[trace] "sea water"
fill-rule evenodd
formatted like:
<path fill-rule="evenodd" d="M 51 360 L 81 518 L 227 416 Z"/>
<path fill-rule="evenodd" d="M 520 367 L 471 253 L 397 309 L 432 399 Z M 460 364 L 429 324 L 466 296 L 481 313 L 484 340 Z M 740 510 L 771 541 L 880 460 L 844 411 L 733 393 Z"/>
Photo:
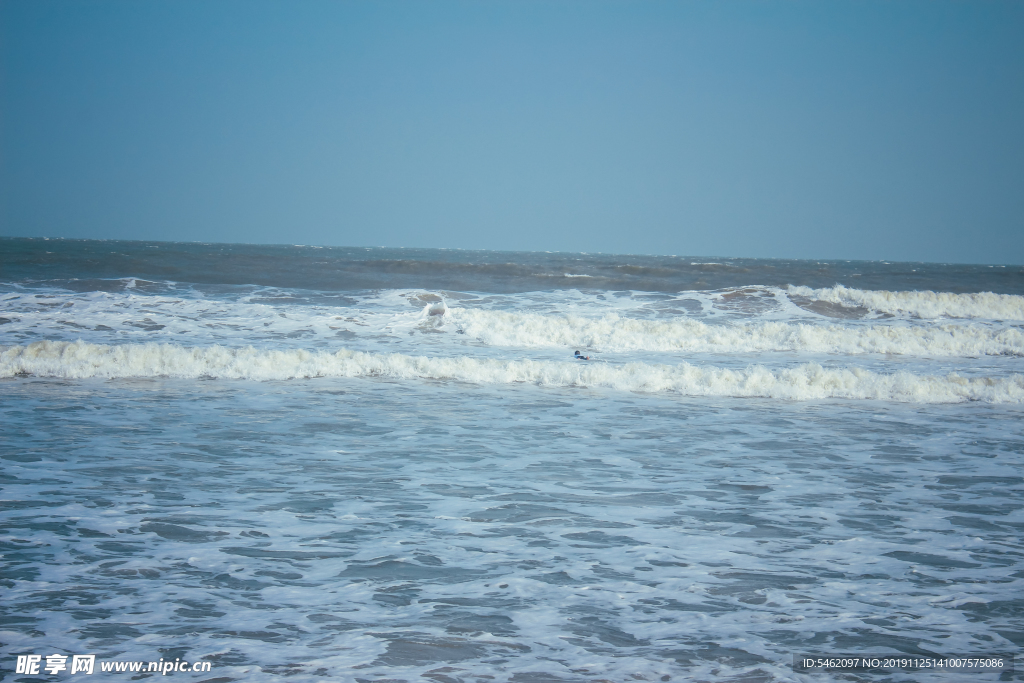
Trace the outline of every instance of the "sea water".
<path fill-rule="evenodd" d="M 1022 674 L 917 672 L 820 674 L 793 670 L 794 655 L 848 653 L 938 655 L 1019 653 L 1024 641 L 1024 268 L 993 266 L 7 239 L 0 239 L 0 466 L 3 478 L 2 675 L 12 677 L 16 654 L 96 654 L 99 660 L 211 662 L 211 672 L 172 674 L 196 681 L 627 681 L 1020 680 Z"/>

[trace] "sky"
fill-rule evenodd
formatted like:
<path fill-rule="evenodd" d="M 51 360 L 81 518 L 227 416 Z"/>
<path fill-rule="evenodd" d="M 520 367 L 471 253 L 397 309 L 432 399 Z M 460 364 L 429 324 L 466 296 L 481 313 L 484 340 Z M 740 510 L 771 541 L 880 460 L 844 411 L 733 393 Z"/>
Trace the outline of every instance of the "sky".
<path fill-rule="evenodd" d="M 826 258 L 1024 264 L 1024 3 L 977 0 L 781 2 L 619 0 L 412 1 L 0 0 L 0 235 L 90 238 L 798 258 Z"/>

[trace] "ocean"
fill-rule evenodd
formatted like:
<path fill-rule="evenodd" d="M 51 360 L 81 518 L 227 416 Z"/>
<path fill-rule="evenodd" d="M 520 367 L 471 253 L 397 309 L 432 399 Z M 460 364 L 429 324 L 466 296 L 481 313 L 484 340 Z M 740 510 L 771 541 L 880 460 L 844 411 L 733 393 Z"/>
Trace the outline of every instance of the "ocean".
<path fill-rule="evenodd" d="M 166 674 L 195 681 L 553 682 L 644 681 L 1024 681 L 1020 672 L 952 671 L 940 667 L 832 673 L 795 668 L 795 658 L 858 654 L 939 657 L 1020 655 L 1024 633 L 1024 267 L 1007 266 L 100 241 L 1 238 L 0 248 L 0 436 L 3 572 L 0 679 L 21 681 L 71 679 L 70 656 L 93 653 L 97 662 L 206 662 L 205 671 Z M 68 655 L 69 669 L 33 677 L 15 672 L 16 658 Z"/>

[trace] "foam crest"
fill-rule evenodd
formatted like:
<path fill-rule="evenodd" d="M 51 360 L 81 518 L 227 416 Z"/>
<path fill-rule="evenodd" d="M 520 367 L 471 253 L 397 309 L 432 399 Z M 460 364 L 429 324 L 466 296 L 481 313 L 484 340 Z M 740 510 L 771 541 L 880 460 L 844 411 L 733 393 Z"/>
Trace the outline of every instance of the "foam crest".
<path fill-rule="evenodd" d="M 801 286 L 790 286 L 787 293 L 844 306 L 863 307 L 877 312 L 931 319 L 944 317 L 957 318 L 976 318 L 1008 320 L 1024 320 L 1024 296 L 999 294 L 989 292 L 962 294 L 927 291 L 885 291 L 859 290 L 838 285 L 831 288 L 817 289 Z"/>
<path fill-rule="evenodd" d="M 480 359 L 462 356 L 446 358 L 356 352 L 352 351 L 259 350 L 254 348 L 186 347 L 168 344 L 112 345 L 46 341 L 0 350 L 0 377 L 23 375 L 70 378 L 142 378 L 151 377 L 280 380 L 321 377 L 384 377 L 396 379 L 432 379 L 494 384 L 526 383 L 557 387 L 589 387 L 652 393 L 666 392 L 693 396 L 754 397 L 800 400 L 833 398 L 882 400 L 921 403 L 949 403 L 971 401 L 1002 403 L 1024 403 L 1024 376 L 1018 374 L 997 378 L 965 378 L 953 373 L 942 377 L 906 373 L 880 374 L 857 368 L 826 368 L 814 363 L 774 371 L 759 365 L 736 370 L 705 366 L 632 363 L 619 366 L 597 363 Z"/>
<path fill-rule="evenodd" d="M 831 326 L 777 321 L 729 325 L 710 325 L 695 319 L 677 318 L 669 321 L 628 319 L 612 313 L 598 318 L 454 308 L 447 311 L 446 322 L 457 325 L 460 330 L 488 345 L 525 348 L 536 347 L 582 347 L 602 351 L 638 351 L 740 353 L 795 351 L 801 352 L 855 354 L 871 353 L 942 357 L 1024 356 L 1024 330 L 1013 328 L 996 329 L 976 325 L 902 326 L 885 325 Z"/>

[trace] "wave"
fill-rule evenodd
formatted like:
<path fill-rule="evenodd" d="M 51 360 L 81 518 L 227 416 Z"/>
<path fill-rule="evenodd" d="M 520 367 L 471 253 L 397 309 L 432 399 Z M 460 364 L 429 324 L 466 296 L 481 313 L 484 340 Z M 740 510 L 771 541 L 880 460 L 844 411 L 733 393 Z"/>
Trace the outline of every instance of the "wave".
<path fill-rule="evenodd" d="M 680 318 L 669 321 L 627 319 L 612 313 L 597 319 L 568 315 L 550 315 L 457 308 L 450 308 L 440 323 L 455 325 L 460 331 L 489 345 L 522 348 L 555 346 L 582 347 L 602 351 L 647 351 L 713 353 L 746 353 L 791 351 L 850 354 L 876 353 L 935 357 L 1024 356 L 1024 329 L 995 329 L 974 325 L 946 325 L 923 327 L 880 325 L 850 327 L 778 322 L 753 323 L 729 325 L 710 325 L 697 320 Z"/>
<path fill-rule="evenodd" d="M 825 368 L 813 362 L 777 371 L 756 365 L 739 370 L 703 366 L 632 363 L 620 366 L 594 363 L 480 359 L 468 357 L 442 358 L 349 351 L 261 350 L 252 348 L 186 347 L 169 344 L 113 345 L 46 341 L 0 349 L 0 378 L 21 375 L 68 378 L 209 378 L 271 380 L 325 377 L 383 377 L 397 379 L 453 380 L 483 384 L 507 384 L 524 383 L 554 387 L 590 387 L 641 392 L 720 397 L 757 397 L 796 400 L 839 398 L 881 400 L 920 403 L 951 403 L 974 401 L 997 403 L 1024 403 L 1024 376 L 1018 374 L 996 378 L 967 378 L 952 374 L 941 377 L 899 372 L 885 375 L 858 368 Z"/>
<path fill-rule="evenodd" d="M 789 294 L 845 306 L 860 307 L 893 315 L 905 315 L 929 319 L 945 317 L 954 318 L 977 318 L 1007 320 L 1024 320 L 1024 296 L 999 294 L 989 292 L 962 294 L 927 291 L 877 291 L 853 289 L 838 285 L 831 288 L 817 289 L 801 286 L 790 286 L 787 290 Z"/>

